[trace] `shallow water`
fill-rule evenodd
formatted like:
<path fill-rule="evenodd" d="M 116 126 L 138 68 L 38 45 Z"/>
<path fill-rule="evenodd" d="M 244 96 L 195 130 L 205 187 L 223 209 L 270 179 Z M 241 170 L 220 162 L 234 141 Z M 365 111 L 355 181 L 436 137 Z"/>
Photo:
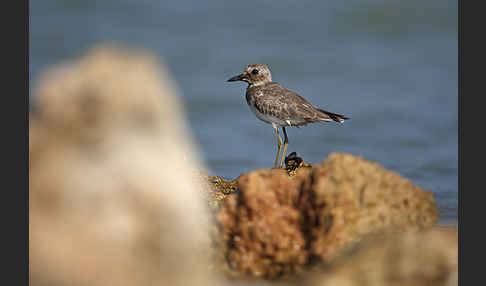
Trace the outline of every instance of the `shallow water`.
<path fill-rule="evenodd" d="M 276 140 L 272 127 L 258 120 L 250 111 L 244 99 L 246 84 L 224 82 L 230 77 L 240 73 L 248 63 L 265 63 L 269 65 L 274 80 L 299 93 L 316 106 L 352 117 L 343 124 L 313 124 L 300 128 L 288 128 L 290 145 L 287 153 L 295 151 L 307 161 L 318 163 L 327 157 L 330 152 L 348 152 L 378 163 L 397 172 L 423 188 L 433 191 L 438 202 L 441 224 L 457 223 L 458 161 L 458 82 L 457 1 L 384 1 L 202 1 L 198 2 L 142 0 L 73 1 L 45 0 L 30 2 L 30 57 L 31 95 L 35 97 L 34 83 L 41 70 L 49 65 L 80 54 L 93 44 L 101 41 L 114 40 L 151 50 L 163 58 L 179 85 L 189 118 L 190 128 L 211 173 L 230 178 L 254 169 L 272 167 L 276 148 Z"/>

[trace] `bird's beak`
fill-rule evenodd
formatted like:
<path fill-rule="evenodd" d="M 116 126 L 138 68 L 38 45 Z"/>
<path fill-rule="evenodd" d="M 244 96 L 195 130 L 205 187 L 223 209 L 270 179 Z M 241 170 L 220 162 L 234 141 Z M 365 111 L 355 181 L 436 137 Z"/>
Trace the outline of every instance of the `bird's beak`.
<path fill-rule="evenodd" d="M 242 74 L 235 76 L 227 80 L 227 82 L 241 81 L 245 81 L 247 80 L 246 73 L 242 73 Z"/>

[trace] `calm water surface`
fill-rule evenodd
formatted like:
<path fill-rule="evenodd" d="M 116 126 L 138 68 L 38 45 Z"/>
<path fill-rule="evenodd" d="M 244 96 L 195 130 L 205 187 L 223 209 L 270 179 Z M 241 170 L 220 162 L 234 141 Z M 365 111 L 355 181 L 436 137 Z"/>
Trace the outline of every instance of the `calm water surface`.
<path fill-rule="evenodd" d="M 42 69 L 61 60 L 78 56 L 96 42 L 112 40 L 148 49 L 163 58 L 179 85 L 186 105 L 191 130 L 211 173 L 230 178 L 254 169 L 273 167 L 276 140 L 271 126 L 259 121 L 250 111 L 244 98 L 246 83 L 225 83 L 229 77 L 240 73 L 248 63 L 267 63 L 270 67 L 274 80 L 299 93 L 319 107 L 351 117 L 345 124 L 314 124 L 301 128 L 288 128 L 290 144 L 288 153 L 295 151 L 307 161 L 318 163 L 327 157 L 330 152 L 348 152 L 378 163 L 401 174 L 423 188 L 433 191 L 438 202 L 441 224 L 457 222 L 458 163 L 458 95 L 457 2 L 448 0 L 434 1 L 377 1 L 183 1 L 129 0 L 82 1 L 45 0 L 30 2 L 30 59 L 31 95 L 35 99 L 32 87 Z"/>

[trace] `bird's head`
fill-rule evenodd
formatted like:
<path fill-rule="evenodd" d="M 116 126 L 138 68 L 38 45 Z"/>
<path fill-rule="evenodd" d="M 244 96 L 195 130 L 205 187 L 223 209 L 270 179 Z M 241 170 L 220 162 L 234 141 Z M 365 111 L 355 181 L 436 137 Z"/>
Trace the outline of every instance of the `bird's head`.
<path fill-rule="evenodd" d="M 266 65 L 262 64 L 249 64 L 241 74 L 233 77 L 227 80 L 228 82 L 239 81 L 243 81 L 247 82 L 251 86 L 258 86 L 267 83 L 272 82 L 270 71 Z"/>

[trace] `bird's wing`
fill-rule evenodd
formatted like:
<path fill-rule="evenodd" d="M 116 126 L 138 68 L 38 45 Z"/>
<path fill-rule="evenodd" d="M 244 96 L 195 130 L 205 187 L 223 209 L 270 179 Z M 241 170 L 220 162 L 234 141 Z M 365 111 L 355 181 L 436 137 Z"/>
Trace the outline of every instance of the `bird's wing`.
<path fill-rule="evenodd" d="M 348 118 L 341 115 L 329 112 L 315 107 L 304 98 L 295 92 L 284 87 L 277 83 L 274 82 L 265 87 L 265 94 L 268 96 L 258 98 L 256 104 L 266 112 L 283 120 L 302 121 L 306 122 L 325 121 L 330 121 L 341 122 Z"/>
<path fill-rule="evenodd" d="M 289 90 L 277 83 L 272 83 L 265 92 L 271 96 L 264 98 L 268 101 L 267 105 L 271 104 L 276 105 L 282 118 L 280 119 L 300 120 L 311 121 L 318 118 L 320 112 L 305 99 L 294 91 Z"/>

